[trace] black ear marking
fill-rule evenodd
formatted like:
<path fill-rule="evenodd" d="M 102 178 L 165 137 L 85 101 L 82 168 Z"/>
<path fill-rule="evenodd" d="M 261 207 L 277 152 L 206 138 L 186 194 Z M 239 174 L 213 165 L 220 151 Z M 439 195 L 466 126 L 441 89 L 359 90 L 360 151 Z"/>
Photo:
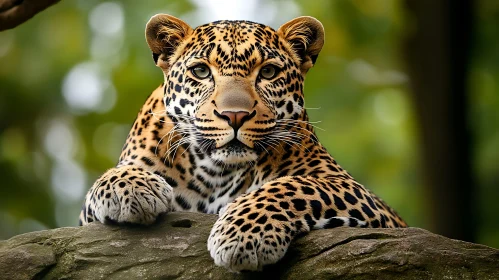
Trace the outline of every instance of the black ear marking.
<path fill-rule="evenodd" d="M 155 53 L 152 53 L 153 61 L 154 59 L 155 64 L 157 64 L 159 58 L 159 54 Z"/>
<path fill-rule="evenodd" d="M 315 65 L 317 59 L 319 55 L 318 54 L 316 55 L 312 55 L 310 56 L 313 64 Z"/>

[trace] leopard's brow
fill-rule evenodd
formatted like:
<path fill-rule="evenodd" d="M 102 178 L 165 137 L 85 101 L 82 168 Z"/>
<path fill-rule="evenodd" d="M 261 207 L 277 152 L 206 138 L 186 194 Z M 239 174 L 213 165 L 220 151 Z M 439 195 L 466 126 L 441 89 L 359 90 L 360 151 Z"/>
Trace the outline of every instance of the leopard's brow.
<path fill-rule="evenodd" d="M 207 57 L 208 56 L 195 55 L 191 55 L 186 58 L 188 59 L 206 59 Z"/>
<path fill-rule="evenodd" d="M 188 64 L 191 60 L 196 59 L 208 60 L 209 58 L 208 56 L 196 55 L 190 55 L 188 56 L 187 56 L 183 63 L 184 65 Z"/>
<path fill-rule="evenodd" d="M 257 49 L 261 57 L 267 59 L 272 59 L 277 57 L 274 52 L 268 51 L 270 50 L 266 47 L 261 47 L 263 46 L 259 44 L 255 44 L 255 46 Z"/>

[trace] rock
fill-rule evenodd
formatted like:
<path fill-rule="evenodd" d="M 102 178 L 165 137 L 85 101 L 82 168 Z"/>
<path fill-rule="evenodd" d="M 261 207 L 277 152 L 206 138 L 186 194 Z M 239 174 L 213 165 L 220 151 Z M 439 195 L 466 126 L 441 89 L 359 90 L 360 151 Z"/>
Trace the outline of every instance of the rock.
<path fill-rule="evenodd" d="M 62 228 L 24 234 L 0 242 L 0 278 L 7 279 L 233 279 L 363 279 L 499 279 L 499 250 L 476 244 L 449 239 L 418 228 L 398 229 L 373 229 L 341 228 L 315 231 L 295 241 L 285 258 L 277 264 L 266 268 L 261 272 L 235 274 L 215 266 L 206 248 L 206 239 L 217 216 L 197 213 L 171 213 L 161 218 L 156 225 L 148 227 L 129 226 L 123 227 L 104 225 L 96 223 L 88 226 L 75 228 Z"/>

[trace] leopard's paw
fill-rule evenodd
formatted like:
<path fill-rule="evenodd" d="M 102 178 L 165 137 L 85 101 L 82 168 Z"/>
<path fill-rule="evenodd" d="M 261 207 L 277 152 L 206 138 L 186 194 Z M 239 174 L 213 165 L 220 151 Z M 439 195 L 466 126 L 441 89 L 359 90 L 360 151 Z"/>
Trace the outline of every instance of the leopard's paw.
<path fill-rule="evenodd" d="M 208 249 L 216 265 L 224 267 L 235 272 L 261 270 L 263 266 L 276 263 L 285 255 L 294 234 L 289 221 L 282 221 L 286 218 L 281 214 L 264 213 L 265 211 L 254 212 L 248 211 L 245 208 L 232 210 L 229 207 L 223 216 L 218 219 L 211 231 L 208 241 Z"/>
<path fill-rule="evenodd" d="M 172 189 L 163 178 L 158 175 L 134 166 L 124 166 L 116 168 L 110 169 L 96 181 L 88 193 L 84 207 L 80 216 L 83 224 L 96 220 L 100 221 L 104 223 L 109 222 L 141 224 L 147 225 L 153 223 L 159 214 L 171 211 Z"/>

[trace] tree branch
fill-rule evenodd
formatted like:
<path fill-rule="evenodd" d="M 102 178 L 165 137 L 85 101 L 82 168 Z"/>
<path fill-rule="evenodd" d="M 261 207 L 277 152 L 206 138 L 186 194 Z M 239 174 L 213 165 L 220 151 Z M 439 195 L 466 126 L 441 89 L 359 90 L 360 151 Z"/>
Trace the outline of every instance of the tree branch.
<path fill-rule="evenodd" d="M 48 7 L 54 5 L 61 0 L 0 0 L 0 31 L 13 28 L 23 23 L 31 18 L 36 14 L 44 10 Z"/>
<path fill-rule="evenodd" d="M 446 238 L 418 228 L 396 229 L 372 229 L 342 228 L 314 231 L 295 241 L 284 259 L 276 265 L 265 268 L 264 272 L 235 274 L 214 265 L 205 246 L 211 227 L 216 219 L 215 215 L 191 213 L 171 213 L 162 218 L 160 222 L 151 227 L 128 227 L 108 226 L 96 223 L 85 227 L 65 228 L 23 234 L 0 242 L 0 276 L 7 279 L 234 279 L 397 279 L 499 279 L 499 250 L 476 244 Z"/>

